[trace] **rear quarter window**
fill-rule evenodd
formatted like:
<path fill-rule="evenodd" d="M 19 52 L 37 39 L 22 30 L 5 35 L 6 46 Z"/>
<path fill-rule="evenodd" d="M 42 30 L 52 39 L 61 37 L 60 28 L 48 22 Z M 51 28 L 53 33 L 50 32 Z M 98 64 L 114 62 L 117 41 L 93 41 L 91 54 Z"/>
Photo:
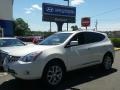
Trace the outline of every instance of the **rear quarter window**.
<path fill-rule="evenodd" d="M 92 32 L 86 32 L 84 33 L 85 41 L 86 44 L 90 43 L 99 42 L 105 39 L 105 36 L 103 34 Z"/>

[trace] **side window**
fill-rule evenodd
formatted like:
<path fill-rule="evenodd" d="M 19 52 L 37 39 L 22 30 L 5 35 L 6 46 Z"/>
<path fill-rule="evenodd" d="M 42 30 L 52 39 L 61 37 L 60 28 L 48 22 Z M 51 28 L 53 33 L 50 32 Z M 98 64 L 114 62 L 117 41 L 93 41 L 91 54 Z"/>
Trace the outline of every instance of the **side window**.
<path fill-rule="evenodd" d="M 78 45 L 80 45 L 84 44 L 84 32 L 83 34 L 82 32 L 74 36 L 71 40 L 72 41 L 78 41 Z"/>
<path fill-rule="evenodd" d="M 78 44 L 81 45 L 85 43 L 84 37 L 84 33 L 82 32 L 78 34 Z"/>
<path fill-rule="evenodd" d="M 71 40 L 72 41 L 78 41 L 78 45 L 80 45 L 84 44 L 84 32 L 83 34 L 82 32 L 74 36 Z"/>
<path fill-rule="evenodd" d="M 99 33 L 89 32 L 84 32 L 85 42 L 87 44 L 97 42 L 104 40 L 105 36 Z"/>
<path fill-rule="evenodd" d="M 73 41 L 78 41 L 78 35 L 76 35 L 70 40 Z"/>

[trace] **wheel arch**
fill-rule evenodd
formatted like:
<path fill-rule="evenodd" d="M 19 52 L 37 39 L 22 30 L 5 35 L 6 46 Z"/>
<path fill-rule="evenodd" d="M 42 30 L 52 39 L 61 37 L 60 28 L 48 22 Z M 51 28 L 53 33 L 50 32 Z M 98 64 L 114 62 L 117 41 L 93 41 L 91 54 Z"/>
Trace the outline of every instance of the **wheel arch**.
<path fill-rule="evenodd" d="M 49 64 L 57 62 L 55 63 L 57 63 L 61 65 L 62 65 L 62 68 L 63 66 L 65 73 L 67 70 L 67 68 L 64 61 L 62 59 L 58 58 L 54 58 L 54 59 L 49 60 L 46 64 L 43 70 L 42 77 L 43 75 L 43 74 L 45 70 L 45 69 Z"/>

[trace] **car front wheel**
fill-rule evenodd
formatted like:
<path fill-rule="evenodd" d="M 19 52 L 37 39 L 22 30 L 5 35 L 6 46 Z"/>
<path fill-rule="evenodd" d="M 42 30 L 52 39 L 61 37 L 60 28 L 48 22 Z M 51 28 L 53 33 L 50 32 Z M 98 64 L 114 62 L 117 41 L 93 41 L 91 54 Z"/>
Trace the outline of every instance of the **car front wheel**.
<path fill-rule="evenodd" d="M 63 79 L 65 71 L 64 73 L 64 69 L 62 65 L 58 63 L 49 63 L 46 67 L 43 75 L 43 79 L 45 83 L 46 84 L 51 87 L 54 87 L 60 84 Z"/>

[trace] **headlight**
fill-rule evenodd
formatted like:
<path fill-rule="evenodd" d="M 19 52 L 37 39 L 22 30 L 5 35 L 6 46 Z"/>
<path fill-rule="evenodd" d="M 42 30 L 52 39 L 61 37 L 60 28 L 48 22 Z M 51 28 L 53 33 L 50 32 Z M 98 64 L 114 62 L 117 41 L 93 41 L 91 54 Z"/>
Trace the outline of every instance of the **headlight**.
<path fill-rule="evenodd" d="M 31 53 L 27 55 L 20 58 L 20 61 L 27 62 L 31 62 L 35 61 L 40 54 L 42 54 L 42 52 L 34 52 L 32 53 Z"/>

